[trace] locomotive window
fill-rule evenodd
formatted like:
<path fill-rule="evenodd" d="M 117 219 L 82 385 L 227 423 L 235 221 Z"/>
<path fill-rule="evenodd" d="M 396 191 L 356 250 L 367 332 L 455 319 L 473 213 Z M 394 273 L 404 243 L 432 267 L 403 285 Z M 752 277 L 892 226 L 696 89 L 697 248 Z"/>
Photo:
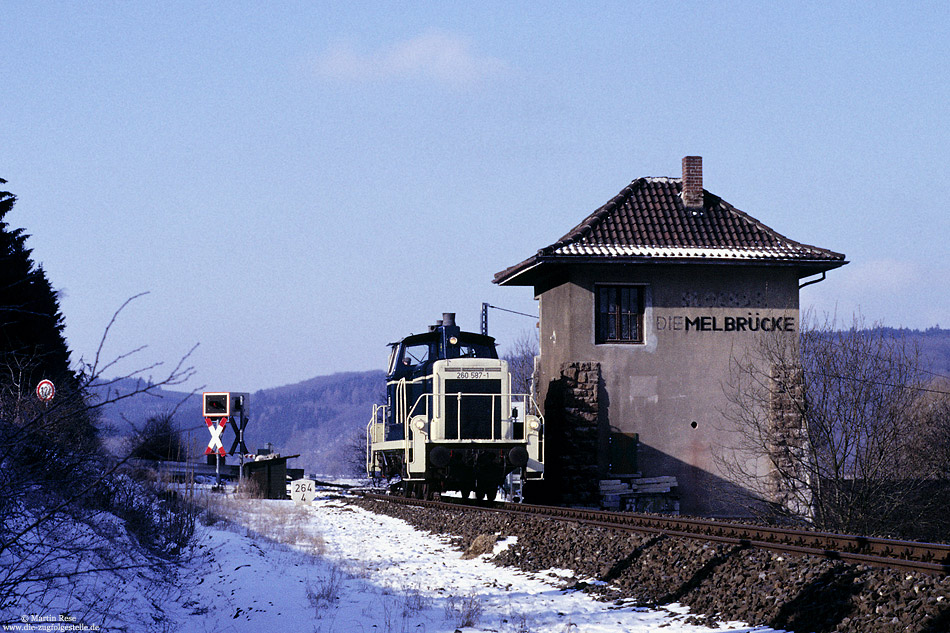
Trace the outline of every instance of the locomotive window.
<path fill-rule="evenodd" d="M 393 346 L 390 352 L 387 375 L 392 375 L 396 367 L 396 363 L 398 351 L 398 346 Z"/>
<path fill-rule="evenodd" d="M 409 366 L 415 366 L 424 364 L 428 360 L 429 352 L 429 346 L 428 342 L 423 344 L 409 345 L 405 347 L 402 359 L 403 364 Z"/>
<path fill-rule="evenodd" d="M 595 320 L 596 343 L 643 343 L 643 288 L 636 286 L 597 286 L 595 296 Z"/>
<path fill-rule="evenodd" d="M 462 343 L 459 348 L 460 357 L 483 358 L 490 357 L 486 346 L 477 345 L 473 345 Z"/>

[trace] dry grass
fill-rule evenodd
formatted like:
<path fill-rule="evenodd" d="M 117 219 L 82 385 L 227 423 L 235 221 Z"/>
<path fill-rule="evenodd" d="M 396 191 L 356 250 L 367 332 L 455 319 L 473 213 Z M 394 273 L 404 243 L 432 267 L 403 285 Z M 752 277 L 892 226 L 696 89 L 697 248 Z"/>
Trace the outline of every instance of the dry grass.
<path fill-rule="evenodd" d="M 338 599 L 342 584 L 344 580 L 344 575 L 337 566 L 331 565 L 324 575 L 312 581 L 308 581 L 306 586 L 307 596 L 314 610 L 316 619 L 322 618 L 322 613 L 326 610 Z"/>
<path fill-rule="evenodd" d="M 450 596 L 445 605 L 445 614 L 447 619 L 452 622 L 459 628 L 474 627 L 478 622 L 482 614 L 483 608 L 482 600 L 480 596 L 474 592 L 466 596 Z"/>
<path fill-rule="evenodd" d="M 234 526 L 241 526 L 247 530 L 248 536 L 266 539 L 286 545 L 309 554 L 318 555 L 324 552 L 325 543 L 321 535 L 313 531 L 310 521 L 310 506 L 298 505 L 288 501 L 263 501 L 255 496 L 239 493 L 229 495 L 207 495 L 205 514 L 217 520 L 223 520 Z"/>

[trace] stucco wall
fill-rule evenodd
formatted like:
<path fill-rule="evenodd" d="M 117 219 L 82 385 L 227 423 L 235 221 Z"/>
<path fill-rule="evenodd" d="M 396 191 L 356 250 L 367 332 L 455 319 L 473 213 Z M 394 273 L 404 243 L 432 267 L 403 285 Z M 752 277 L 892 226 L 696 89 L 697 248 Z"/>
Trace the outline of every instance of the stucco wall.
<path fill-rule="evenodd" d="M 541 403 L 545 400 L 547 387 L 565 363 L 591 361 L 600 363 L 603 383 L 601 410 L 611 431 L 640 434 L 639 467 L 644 477 L 671 475 L 678 477 L 682 512 L 689 514 L 732 515 L 741 513 L 733 497 L 741 491 L 722 474 L 712 454 L 727 449 L 738 442 L 722 413 L 729 406 L 724 389 L 728 389 L 730 361 L 753 351 L 759 338 L 778 328 L 794 336 L 798 327 L 798 275 L 794 268 L 721 265 L 618 265 L 578 266 L 563 270 L 562 277 L 535 291 L 540 301 L 540 332 L 541 354 L 536 379 Z M 645 288 L 644 344 L 594 344 L 594 287 L 603 283 L 643 284 Z M 604 455 L 595 456 L 604 469 Z"/>

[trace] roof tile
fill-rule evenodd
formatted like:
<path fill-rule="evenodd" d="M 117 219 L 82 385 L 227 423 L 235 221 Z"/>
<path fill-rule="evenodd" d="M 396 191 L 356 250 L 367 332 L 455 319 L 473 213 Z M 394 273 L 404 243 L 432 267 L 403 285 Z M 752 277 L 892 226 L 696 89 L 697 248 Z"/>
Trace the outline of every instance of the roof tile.
<path fill-rule="evenodd" d="M 559 261 L 568 262 L 575 257 L 635 260 L 675 259 L 680 260 L 761 261 L 765 263 L 800 263 L 814 269 L 825 270 L 846 264 L 844 254 L 797 242 L 780 234 L 706 190 L 702 209 L 686 209 L 681 196 L 683 180 L 671 178 L 640 178 L 632 182 L 616 196 L 588 216 L 556 242 L 539 250 L 536 255 L 495 275 L 495 282 L 504 284 L 537 265 Z"/>
<path fill-rule="evenodd" d="M 612 200 L 595 211 L 555 243 L 541 250 L 542 254 L 554 255 L 607 253 L 601 247 L 614 246 L 629 254 L 640 247 L 657 247 L 666 257 L 681 257 L 674 252 L 676 247 L 708 257 L 721 256 L 730 260 L 735 256 L 724 254 L 745 251 L 756 258 L 777 259 L 844 260 L 843 254 L 796 242 L 776 232 L 709 192 L 704 192 L 704 205 L 701 211 L 689 210 L 682 204 L 680 179 L 660 178 L 642 178 L 634 181 Z"/>

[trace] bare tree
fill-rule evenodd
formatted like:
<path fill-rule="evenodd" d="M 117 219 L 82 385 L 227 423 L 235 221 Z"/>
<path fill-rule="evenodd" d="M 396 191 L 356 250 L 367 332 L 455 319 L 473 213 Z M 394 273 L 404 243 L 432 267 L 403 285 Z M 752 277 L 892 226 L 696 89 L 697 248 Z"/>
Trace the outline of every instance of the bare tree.
<path fill-rule="evenodd" d="M 718 458 L 725 473 L 751 493 L 749 506 L 777 518 L 808 521 L 822 529 L 869 534 L 905 534 L 933 513 L 924 492 L 941 473 L 939 465 L 922 459 L 916 445 L 925 434 L 939 435 L 949 424 L 944 418 L 946 398 L 926 401 L 925 394 L 933 395 L 916 346 L 868 327 L 857 317 L 848 329 L 838 330 L 832 320 L 806 323 L 798 337 L 776 335 L 762 338 L 754 353 L 734 361 L 726 393 L 731 406 L 725 413 L 737 431 L 733 445 L 723 446 Z"/>
<path fill-rule="evenodd" d="M 539 354 L 539 344 L 537 330 L 528 331 L 524 330 L 515 340 L 504 359 L 508 362 L 512 379 L 511 392 L 518 394 L 531 394 L 532 392 L 535 357 Z"/>
<path fill-rule="evenodd" d="M 943 481 L 950 481 L 950 377 L 936 376 L 930 382 L 927 389 L 922 391 L 914 417 L 915 425 L 910 434 L 906 448 L 908 460 L 915 464 L 915 470 L 928 479 Z"/>
<path fill-rule="evenodd" d="M 109 555 L 113 531 L 100 526 L 103 510 L 124 519 L 129 535 L 153 555 L 174 556 L 181 552 L 194 530 L 194 515 L 178 495 L 142 483 L 121 472 L 126 459 L 109 456 L 101 449 L 94 427 L 97 409 L 109 402 L 185 382 L 194 374 L 187 362 L 190 352 L 160 379 L 141 382 L 139 388 L 127 393 L 112 392 L 95 400 L 90 394 L 91 384 L 104 381 L 102 371 L 114 369 L 118 360 L 100 363 L 102 347 L 112 325 L 134 296 L 115 312 L 91 364 L 83 363 L 49 404 L 36 399 L 31 382 L 37 364 L 26 354 L 9 355 L 0 370 L 0 614 L 39 612 L 54 589 L 70 585 L 78 576 L 119 571 L 129 564 Z M 151 363 L 122 377 L 135 378 L 160 366 Z M 133 358 L 138 349 L 119 358 Z M 93 608 L 93 604 L 78 605 L 76 609 Z"/>
<path fill-rule="evenodd" d="M 130 394 L 108 394 L 97 403 L 92 400 L 90 386 L 118 368 L 115 362 L 135 356 L 135 350 L 111 363 L 100 363 L 102 345 L 121 310 L 137 297 L 131 298 L 115 312 L 92 363 L 73 366 L 64 334 L 65 322 L 59 307 L 58 297 L 41 265 L 33 262 L 24 229 L 12 228 L 5 221 L 17 198 L 11 192 L 0 191 L 0 418 L 0 623 L 12 613 L 44 612 L 43 603 L 60 590 L 70 590 L 74 578 L 127 565 L 111 555 L 110 539 L 133 538 L 156 555 L 172 555 L 176 550 L 175 538 L 189 538 L 188 518 L 174 511 L 174 500 L 148 496 L 149 489 L 117 472 L 123 461 L 113 459 L 102 449 L 97 422 L 99 406 Z M 148 381 L 141 391 L 148 392 L 163 384 L 179 384 L 191 376 L 186 354 L 161 382 Z M 34 388 L 51 380 L 56 384 L 55 399 L 40 401 Z M 121 517 L 127 529 L 123 535 L 112 529 L 106 512 Z M 86 603 L 68 609 L 82 611 L 93 605 Z M 157 368 L 152 364 L 128 376 Z M 101 604 L 100 596 L 90 595 L 92 603 Z M 122 489 L 133 489 L 134 494 L 121 494 Z"/>
<path fill-rule="evenodd" d="M 365 478 L 367 474 L 366 458 L 367 454 L 367 438 L 365 429 L 357 429 L 349 435 L 343 448 L 345 474 L 354 477 L 361 478 Z"/>

